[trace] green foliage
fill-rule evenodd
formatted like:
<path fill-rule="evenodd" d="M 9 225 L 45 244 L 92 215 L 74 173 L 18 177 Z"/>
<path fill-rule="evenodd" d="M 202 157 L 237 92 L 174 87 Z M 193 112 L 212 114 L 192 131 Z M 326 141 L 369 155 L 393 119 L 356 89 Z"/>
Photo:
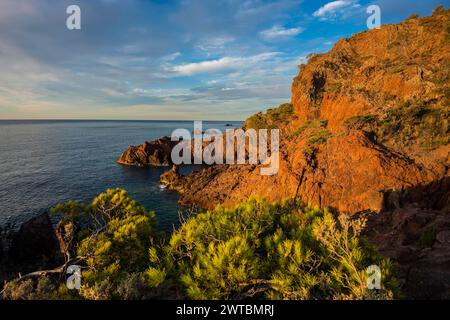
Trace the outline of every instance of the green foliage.
<path fill-rule="evenodd" d="M 310 120 L 306 121 L 303 125 L 296 129 L 296 130 L 294 133 L 295 136 L 301 135 L 305 130 L 310 129 L 322 128 L 326 128 L 328 124 L 328 120 L 318 119 L 313 119 L 315 120 Z"/>
<path fill-rule="evenodd" d="M 89 205 L 71 202 L 57 207 L 60 211 L 79 218 L 87 215 L 93 219 L 103 217 L 105 221 L 104 225 L 93 223 L 79 243 L 77 253 L 83 261 L 80 291 L 68 290 L 63 281 L 58 285 L 42 277 L 37 280 L 16 280 L 6 283 L 4 297 L 10 299 L 133 299 L 158 298 L 223 299 L 357 299 L 392 298 L 397 288 L 392 272 L 392 264 L 378 255 L 375 248 L 360 237 L 365 220 L 350 219 L 343 215 L 337 217 L 328 211 L 306 206 L 296 200 L 272 202 L 257 198 L 251 198 L 232 209 L 218 207 L 214 210 L 198 214 L 185 221 L 179 229 L 173 232 L 167 242 L 155 233 L 154 215 L 135 202 L 123 190 L 115 189 L 100 195 Z M 374 263 L 382 269 L 382 290 L 366 290 L 367 275 L 365 269 Z"/>
<path fill-rule="evenodd" d="M 445 14 L 446 10 L 444 6 L 440 5 L 438 6 L 433 10 L 432 14 L 435 15 L 441 14 Z"/>
<path fill-rule="evenodd" d="M 447 20 L 444 24 L 444 43 L 449 43 L 450 41 L 450 20 Z"/>
<path fill-rule="evenodd" d="M 324 130 L 320 130 L 314 131 L 310 134 L 308 141 L 309 144 L 322 144 L 326 142 L 332 135 L 328 130 L 322 129 Z"/>
<path fill-rule="evenodd" d="M 433 229 L 426 229 L 422 234 L 419 240 L 419 246 L 422 248 L 428 248 L 432 247 L 436 240 L 436 231 Z"/>
<path fill-rule="evenodd" d="M 374 115 L 368 114 L 366 115 L 362 115 L 354 116 L 349 118 L 344 121 L 344 125 L 349 129 L 360 129 L 364 127 L 369 124 L 376 123 L 378 118 Z"/>
<path fill-rule="evenodd" d="M 97 271 L 104 270 L 114 270 L 117 268 L 120 270 L 134 270 L 145 265 L 147 258 L 147 251 L 151 244 L 151 239 L 153 235 L 153 223 L 151 214 L 139 214 L 141 215 L 132 216 L 125 218 L 114 218 L 109 222 L 105 231 L 91 237 L 86 238 L 82 241 L 78 250 L 78 255 L 88 257 L 86 261 L 89 267 Z"/>
<path fill-rule="evenodd" d="M 370 294 L 365 290 L 367 277 L 365 270 L 371 264 L 385 265 L 384 277 L 387 287 L 382 290 L 381 295 L 385 298 L 391 297 L 396 284 L 392 280 L 392 266 L 377 255 L 375 250 L 364 241 L 360 240 L 360 234 L 364 221 L 337 220 L 330 212 L 303 206 L 295 201 L 286 201 L 279 203 L 270 203 L 264 200 L 253 198 L 230 210 L 220 208 L 198 215 L 185 223 L 178 232 L 173 234 L 169 244 L 170 254 L 177 263 L 174 267 L 179 274 L 187 296 L 192 299 L 226 299 L 259 298 L 264 297 L 274 299 L 357 299 L 368 298 Z"/>
<path fill-rule="evenodd" d="M 312 231 L 316 237 L 326 248 L 329 259 L 338 265 L 331 266 L 330 278 L 331 282 L 330 285 L 334 290 L 334 297 L 346 299 L 355 297 L 357 298 L 370 297 L 371 293 L 367 288 L 367 278 L 366 269 L 368 265 L 375 264 L 379 266 L 383 265 L 381 279 L 393 289 L 395 290 L 395 281 L 392 277 L 392 270 L 390 262 L 377 256 L 375 249 L 364 240 L 359 237 L 365 225 L 366 221 L 364 219 L 352 220 L 348 217 L 344 215 L 340 215 L 337 219 L 327 212 L 323 218 L 316 223 Z M 384 291 L 384 298 L 391 296 L 393 292 Z M 347 292 L 341 288 L 347 288 Z"/>
<path fill-rule="evenodd" d="M 130 197 L 126 191 L 118 188 L 116 189 L 109 189 L 104 193 L 101 194 L 88 205 L 77 201 L 69 201 L 66 203 L 56 205 L 51 211 L 52 214 L 63 214 L 63 220 L 77 221 L 83 218 L 90 218 L 97 226 L 106 224 L 110 220 L 113 218 L 120 218 L 145 214 L 146 212 L 144 207 Z M 155 215 L 152 212 L 151 215 Z"/>
<path fill-rule="evenodd" d="M 313 148 L 309 147 L 305 149 L 304 154 L 307 159 L 311 159 L 309 158 L 313 157 L 314 154 L 316 150 Z"/>
<path fill-rule="evenodd" d="M 283 125 L 290 121 L 294 113 L 292 104 L 286 103 L 281 105 L 277 108 L 272 109 L 268 109 L 265 113 L 258 113 L 254 115 L 247 119 L 246 124 L 248 128 L 257 129 L 269 129 L 278 128 Z"/>
<path fill-rule="evenodd" d="M 236 236 L 227 240 L 216 242 L 211 241 L 206 248 L 195 253 L 195 259 L 192 261 L 193 265 L 188 267 L 189 271 L 183 273 L 180 278 L 183 284 L 186 286 L 187 294 L 191 299 L 227 299 L 237 297 L 233 295 L 240 293 L 249 281 L 253 280 L 258 274 L 258 266 L 260 265 L 258 258 L 250 245 L 247 237 Z"/>
<path fill-rule="evenodd" d="M 415 101 L 408 100 L 399 102 L 396 107 L 388 109 L 383 116 L 376 116 L 371 114 L 354 116 L 345 120 L 343 125 L 349 129 L 367 129 L 375 134 L 379 142 L 396 145 L 400 147 L 406 147 L 414 145 L 419 145 L 419 150 L 428 151 L 432 150 L 442 145 L 447 145 L 450 141 L 450 132 L 449 128 L 450 110 L 444 108 L 432 107 L 429 102 L 419 100 Z"/>
<path fill-rule="evenodd" d="M 8 300 L 49 300 L 53 298 L 53 294 L 55 287 L 51 280 L 47 277 L 43 276 L 35 280 L 31 279 L 21 280 L 23 279 L 17 279 L 6 283 L 4 288 L 3 295 L 3 299 Z"/>
<path fill-rule="evenodd" d="M 109 189 L 104 193 L 100 194 L 98 197 L 93 200 L 90 206 L 90 209 L 99 213 L 107 212 L 109 216 L 121 218 L 122 217 L 127 217 L 146 214 L 145 208 L 136 201 L 131 198 L 125 190 L 119 189 Z"/>
<path fill-rule="evenodd" d="M 397 65 L 390 67 L 387 71 L 392 74 L 400 73 L 405 70 L 406 67 L 402 65 Z"/>
<path fill-rule="evenodd" d="M 450 112 L 447 110 L 428 107 L 427 104 L 421 101 L 404 101 L 395 108 L 388 110 L 385 116 L 378 123 L 378 127 L 376 131 L 377 136 L 383 141 L 392 140 L 396 143 L 405 146 L 417 141 L 422 148 L 427 151 L 449 143 L 450 134 L 449 127 Z"/>
<path fill-rule="evenodd" d="M 335 92 L 339 92 L 343 86 L 343 84 L 339 82 L 333 82 L 335 83 L 330 83 L 326 85 L 326 91 L 332 92 L 335 93 Z"/>
<path fill-rule="evenodd" d="M 88 229 L 84 229 L 79 237 L 81 240 L 78 246 L 77 255 L 85 260 L 86 267 L 82 274 L 83 283 L 80 292 L 81 296 L 88 299 L 98 299 L 127 298 L 134 297 L 137 289 L 133 291 L 131 286 L 146 282 L 144 275 L 136 276 L 148 268 L 148 252 L 152 249 L 155 236 L 155 228 L 156 224 L 153 212 L 147 212 L 144 207 L 130 197 L 125 190 L 117 189 L 110 189 L 93 200 L 91 204 L 87 205 L 71 201 L 67 203 L 56 206 L 53 211 L 62 213 L 73 219 L 86 218 L 90 223 Z"/>
<path fill-rule="evenodd" d="M 55 206 L 56 207 L 51 208 L 50 212 L 52 215 L 61 214 L 63 215 L 62 221 L 65 222 L 74 221 L 78 221 L 81 216 L 87 211 L 87 206 L 81 202 L 73 200 L 71 200 L 65 203 L 60 203 Z"/>

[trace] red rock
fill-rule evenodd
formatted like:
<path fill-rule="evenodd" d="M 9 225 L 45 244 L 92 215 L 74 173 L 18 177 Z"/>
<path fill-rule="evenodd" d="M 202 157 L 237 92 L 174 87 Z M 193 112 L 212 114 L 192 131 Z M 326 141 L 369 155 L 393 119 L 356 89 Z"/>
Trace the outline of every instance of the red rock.
<path fill-rule="evenodd" d="M 170 137 L 163 137 L 153 141 L 145 141 L 142 145 L 136 146 L 131 146 L 125 151 L 123 153 L 117 161 L 119 164 L 133 166 L 168 166 L 172 164 L 171 158 L 171 154 L 172 148 L 179 142 L 175 141 L 171 141 Z"/>

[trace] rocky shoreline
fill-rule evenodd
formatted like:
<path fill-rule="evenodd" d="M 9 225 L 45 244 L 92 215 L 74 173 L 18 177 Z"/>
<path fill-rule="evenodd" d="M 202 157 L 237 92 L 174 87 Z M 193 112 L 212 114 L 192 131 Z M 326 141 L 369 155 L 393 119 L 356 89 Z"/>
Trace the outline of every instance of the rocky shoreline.
<path fill-rule="evenodd" d="M 368 240 L 378 246 L 382 254 L 398 264 L 398 279 L 407 298 L 426 299 L 450 299 L 450 161 L 448 91 L 450 87 L 447 73 L 450 67 L 450 43 L 443 40 L 445 23 L 449 21 L 450 11 L 443 10 L 423 19 L 412 18 L 398 25 L 389 25 L 339 41 L 329 53 L 310 56 L 308 64 L 301 66 L 299 74 L 293 81 L 291 103 L 247 119 L 244 127 L 255 128 L 276 127 L 281 130 L 280 163 L 278 174 L 271 176 L 261 176 L 258 169 L 263 165 L 211 165 L 183 177 L 171 159 L 171 152 L 178 143 L 192 143 L 188 141 L 176 142 L 167 137 L 145 142 L 139 146 L 130 146 L 118 159 L 118 164 L 142 167 L 147 166 L 173 166 L 160 177 L 160 183 L 180 193 L 180 204 L 212 209 L 217 205 L 231 208 L 254 195 L 273 201 L 297 197 L 305 203 L 355 217 L 365 216 L 368 221 L 364 233 Z M 48 216 L 42 215 L 24 223 L 7 248 L 0 249 L 4 273 L 48 263 L 61 258 L 58 230 L 49 224 Z"/>

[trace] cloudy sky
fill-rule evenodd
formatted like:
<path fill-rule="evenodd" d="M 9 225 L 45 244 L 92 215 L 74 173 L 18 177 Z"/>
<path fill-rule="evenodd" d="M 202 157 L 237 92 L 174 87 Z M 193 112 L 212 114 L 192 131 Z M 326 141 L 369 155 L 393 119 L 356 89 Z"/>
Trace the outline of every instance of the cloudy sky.
<path fill-rule="evenodd" d="M 448 0 L 395 0 L 363 1 L 354 0 L 320 1 L 293 0 L 279 1 L 246 0 L 170 1 L 120 0 L 0 0 L 0 119 L 161 119 L 240 120 L 254 113 L 289 101 L 292 78 L 297 74 L 297 67 L 309 53 L 328 51 L 337 40 L 366 29 L 367 5 L 377 4 L 381 7 L 382 24 L 399 22 L 413 13 L 428 15 L 439 3 L 448 6 Z M 66 25 L 66 8 L 74 3 L 81 8 L 81 30 L 67 30 Z"/>

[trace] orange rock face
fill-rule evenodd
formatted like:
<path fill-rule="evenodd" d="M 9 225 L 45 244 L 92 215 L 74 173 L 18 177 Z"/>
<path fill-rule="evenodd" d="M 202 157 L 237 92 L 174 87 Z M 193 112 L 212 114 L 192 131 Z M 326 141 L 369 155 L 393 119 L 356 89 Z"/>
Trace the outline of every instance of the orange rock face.
<path fill-rule="evenodd" d="M 322 207 L 331 207 L 350 214 L 368 211 L 379 212 L 391 206 L 400 206 L 406 202 L 448 210 L 449 199 L 434 199 L 436 195 L 416 191 L 421 187 L 449 177 L 449 105 L 450 43 L 448 37 L 449 11 L 444 10 L 422 19 L 412 18 L 398 25 L 387 25 L 378 30 L 367 31 L 339 41 L 329 53 L 312 56 L 294 80 L 292 88 L 292 103 L 295 111 L 291 121 L 279 123 L 282 134 L 280 168 L 275 176 L 259 176 L 259 166 L 219 165 L 211 167 L 183 178 L 178 183 L 177 189 L 182 193 L 180 203 L 193 204 L 206 208 L 211 208 L 218 204 L 233 206 L 251 195 L 257 195 L 273 200 L 298 196 L 305 202 Z"/>
<path fill-rule="evenodd" d="M 314 118 L 328 119 L 330 129 L 334 131 L 342 130 L 343 121 L 352 116 L 370 114 L 382 116 L 387 109 L 395 107 L 399 102 L 421 100 L 431 106 L 448 107 L 448 95 L 446 100 L 445 95 L 449 88 L 448 77 L 450 65 L 450 55 L 447 24 L 449 17 L 448 11 L 421 19 L 414 18 L 397 25 L 386 25 L 378 29 L 363 32 L 337 42 L 330 52 L 310 57 L 307 65 L 301 66 L 301 72 L 294 80 L 292 88 L 292 103 L 296 112 L 303 121 Z"/>
<path fill-rule="evenodd" d="M 450 10 L 438 9 L 431 16 L 420 19 L 412 18 L 398 25 L 387 25 L 378 30 L 367 31 L 338 42 L 330 52 L 310 57 L 308 63 L 302 66 L 292 85 L 292 114 L 285 114 L 290 110 L 286 106 L 248 118 L 244 127 L 272 128 L 277 126 L 281 131 L 279 172 L 273 176 L 259 175 L 261 165 L 215 165 L 184 177 L 172 172 L 167 174 L 171 179 L 164 179 L 181 193 L 180 203 L 209 209 L 219 204 L 230 208 L 253 194 L 271 200 L 298 197 L 306 203 L 334 209 L 340 213 L 363 215 L 368 218 L 366 237 L 380 247 L 380 252 L 399 264 L 399 283 L 407 297 L 425 299 L 450 299 L 450 293 L 450 125 Z"/>

